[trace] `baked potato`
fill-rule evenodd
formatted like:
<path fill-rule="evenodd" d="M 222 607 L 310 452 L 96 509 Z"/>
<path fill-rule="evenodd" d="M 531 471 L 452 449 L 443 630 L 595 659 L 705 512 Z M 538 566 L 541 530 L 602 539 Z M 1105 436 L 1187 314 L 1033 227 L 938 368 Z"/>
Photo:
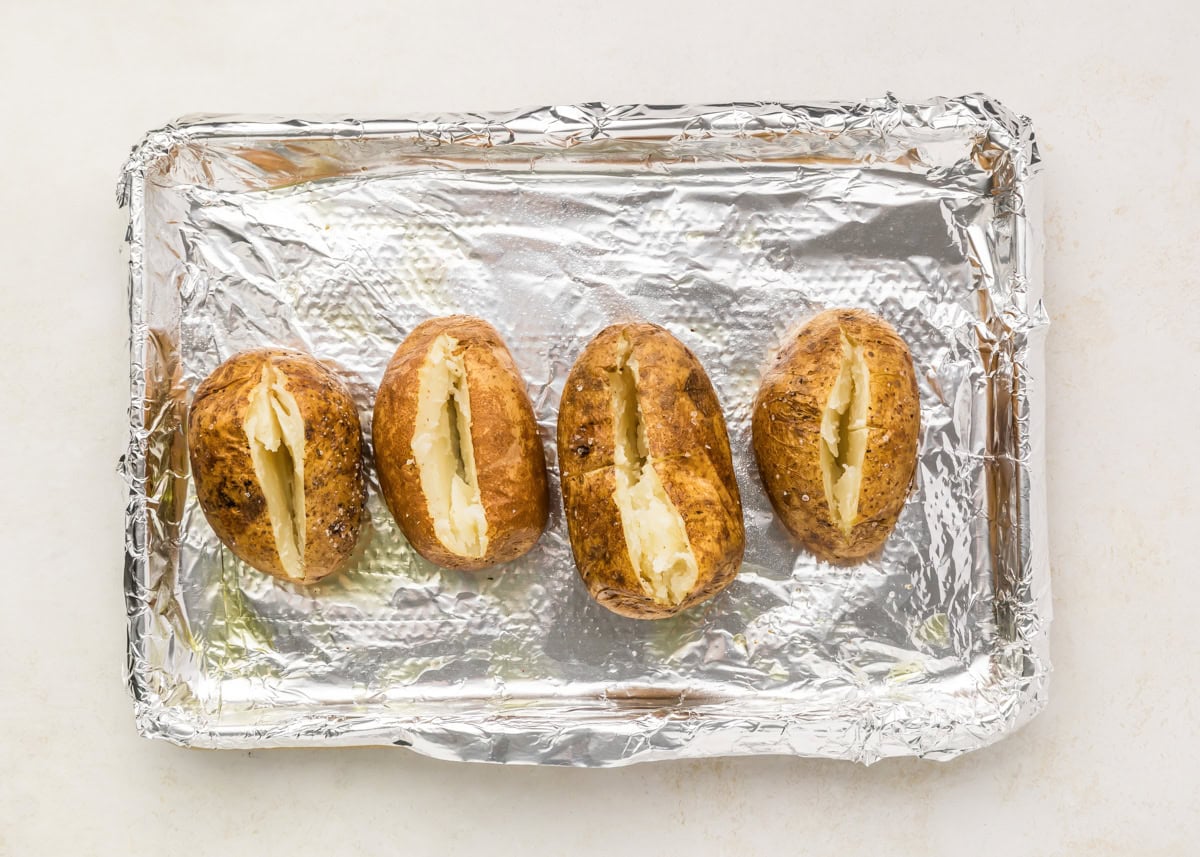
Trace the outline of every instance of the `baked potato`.
<path fill-rule="evenodd" d="M 649 619 L 671 616 L 717 594 L 734 579 L 744 551 L 744 522 L 725 423 L 714 389 L 696 356 L 665 329 L 645 322 L 610 326 L 585 347 L 565 381 L 557 428 L 562 491 L 571 545 L 577 566 L 589 593 L 604 607 L 627 617 Z"/>
<path fill-rule="evenodd" d="M 351 554 L 359 537 L 365 502 L 365 483 L 361 428 L 356 407 L 344 382 L 310 355 L 290 350 L 258 349 L 238 353 L 223 363 L 197 388 L 190 410 L 188 433 L 189 456 L 200 506 L 218 538 L 248 565 L 289 582 L 311 584 L 335 571 Z"/>
<path fill-rule="evenodd" d="M 905 342 L 887 322 L 860 309 L 830 309 L 811 319 L 782 349 L 761 384 L 753 409 L 752 434 L 754 452 L 765 490 L 783 526 L 818 557 L 831 562 L 846 563 L 861 560 L 880 549 L 895 525 L 908 494 L 915 470 L 920 421 L 919 396 L 911 355 Z"/>
<path fill-rule="evenodd" d="M 451 569 L 478 570 L 522 556 L 534 546 L 547 523 L 548 497 L 544 452 L 528 392 L 512 357 L 497 331 L 488 322 L 465 315 L 428 320 L 413 330 L 396 351 L 387 368 L 376 399 L 373 428 L 376 467 L 385 502 L 415 551 L 436 564 Z"/>

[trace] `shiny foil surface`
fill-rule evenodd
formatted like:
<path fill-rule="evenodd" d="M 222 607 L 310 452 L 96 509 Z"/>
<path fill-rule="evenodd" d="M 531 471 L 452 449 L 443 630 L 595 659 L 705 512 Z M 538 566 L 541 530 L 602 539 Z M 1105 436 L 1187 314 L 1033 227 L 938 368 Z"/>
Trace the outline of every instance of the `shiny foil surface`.
<path fill-rule="evenodd" d="M 905 104 L 891 97 L 857 103 L 615 107 L 597 104 L 402 120 L 294 120 L 237 116 L 185 118 L 145 137 L 127 162 L 118 193 L 130 214 L 132 436 L 121 466 L 130 487 L 126 540 L 128 677 L 141 733 L 197 748 L 393 744 L 445 759 L 594 766 L 712 755 L 789 754 L 869 761 L 905 754 L 942 759 L 991 743 L 1028 721 L 1046 701 L 1050 599 L 1045 500 L 1040 158 L 1029 121 L 982 95 Z M 195 501 L 184 435 L 189 400 L 199 382 L 233 352 L 267 344 L 305 349 L 337 369 L 352 387 L 368 439 L 374 390 L 395 347 L 423 318 L 452 313 L 476 314 L 496 325 L 513 352 L 534 400 L 552 476 L 551 520 L 538 546 L 523 559 L 481 575 L 440 570 L 413 554 L 371 483 L 369 522 L 350 568 L 312 588 L 284 584 L 245 566 L 218 542 Z M 700 357 L 724 406 L 745 509 L 746 559 L 738 579 L 719 596 L 670 620 L 643 622 L 611 614 L 589 599 L 572 562 L 557 485 L 555 422 L 563 380 L 582 347 L 606 324 L 636 318 L 663 324 Z M 827 566 L 796 545 L 775 522 L 750 451 L 749 410 L 764 369 L 789 332 L 824 307 L 862 306 L 888 319 L 911 346 L 919 380 L 923 422 L 914 490 L 881 556 L 851 567 Z"/>

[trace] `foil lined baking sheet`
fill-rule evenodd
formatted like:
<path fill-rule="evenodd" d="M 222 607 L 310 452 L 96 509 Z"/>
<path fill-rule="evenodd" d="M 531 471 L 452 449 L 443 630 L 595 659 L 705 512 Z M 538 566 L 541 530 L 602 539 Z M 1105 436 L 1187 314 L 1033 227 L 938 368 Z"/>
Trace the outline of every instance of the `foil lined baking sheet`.
<path fill-rule="evenodd" d="M 130 211 L 131 437 L 121 468 L 130 486 L 126 539 L 128 677 L 141 733 L 194 747 L 395 744 L 446 759 L 601 766 L 664 758 L 773 753 L 871 760 L 902 754 L 944 759 L 999 739 L 1035 715 L 1046 699 L 1050 598 L 1045 506 L 1040 160 L 1030 123 L 982 94 L 910 104 L 889 97 L 860 103 L 613 107 L 597 104 L 402 120 L 292 120 L 235 116 L 186 118 L 145 136 L 126 164 L 118 194 Z M 189 476 L 183 427 L 192 390 L 220 362 L 242 348 L 273 344 L 305 349 L 334 366 L 350 382 L 368 434 L 373 392 L 396 345 L 425 317 L 463 312 L 489 319 L 505 337 L 532 391 L 554 484 L 549 529 L 529 556 L 486 574 L 440 571 L 411 552 L 372 485 L 369 523 L 351 568 L 307 590 L 248 569 L 218 543 L 198 507 Z M 637 318 L 663 324 L 695 351 L 711 376 L 727 416 L 748 531 L 745 564 L 736 582 L 716 598 L 670 620 L 641 622 L 612 615 L 589 599 L 572 564 L 556 482 L 554 427 L 563 378 L 585 343 L 606 324 Z M 846 569 L 822 564 L 792 542 L 774 521 L 750 452 L 749 408 L 764 367 L 789 330 L 826 306 L 863 306 L 887 318 L 910 343 L 919 376 L 923 423 L 915 487 L 895 532 L 878 558 Z"/>

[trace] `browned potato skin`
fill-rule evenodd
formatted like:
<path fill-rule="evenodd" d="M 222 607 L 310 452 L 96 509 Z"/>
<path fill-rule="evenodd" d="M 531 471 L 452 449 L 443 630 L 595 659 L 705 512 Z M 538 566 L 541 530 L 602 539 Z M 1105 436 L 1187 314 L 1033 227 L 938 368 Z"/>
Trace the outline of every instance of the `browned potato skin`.
<path fill-rule="evenodd" d="M 376 399 L 373 428 L 376 468 L 385 502 L 413 548 L 429 561 L 448 569 L 475 571 L 518 558 L 532 549 L 546 526 L 549 504 L 544 452 L 529 394 L 516 364 L 497 330 L 484 320 L 458 315 L 427 320 L 412 331 L 395 353 L 386 370 Z M 471 431 L 480 495 L 487 521 L 488 549 L 482 557 L 466 557 L 449 550 L 437 538 L 420 483 L 420 471 L 413 459 L 412 446 L 419 392 L 419 372 L 434 341 L 444 333 L 456 339 L 464 358 L 471 403 Z"/>
<path fill-rule="evenodd" d="M 646 322 L 612 325 L 596 336 L 579 356 L 565 382 L 557 428 L 562 491 L 570 539 L 577 567 L 590 594 L 607 609 L 630 618 L 653 619 L 669 617 L 714 596 L 731 582 L 739 570 L 744 549 L 744 523 L 725 422 L 713 386 L 693 352 L 663 328 Z M 667 494 L 680 513 L 700 572 L 695 590 L 678 605 L 660 603 L 645 592 L 631 562 L 615 500 L 614 434 L 609 373 L 616 370 L 616 348 L 622 333 L 630 343 L 639 368 L 638 394 L 646 427 L 648 450 Z"/>
<path fill-rule="evenodd" d="M 337 570 L 352 553 L 360 533 L 366 494 L 361 428 L 357 411 L 347 387 L 334 373 L 306 353 L 280 349 L 258 349 L 240 352 L 223 363 L 198 387 L 189 413 L 188 440 L 191 466 L 200 505 L 218 538 L 236 555 L 252 567 L 289 582 L 312 584 Z M 302 581 L 288 576 L 280 563 L 264 496 L 256 477 L 243 425 L 251 392 L 260 381 L 263 364 L 269 362 L 284 373 L 305 423 L 306 574 Z"/>
<path fill-rule="evenodd" d="M 758 392 L 752 418 L 753 446 L 765 490 L 783 526 L 819 558 L 836 563 L 857 562 L 879 550 L 893 529 L 909 492 L 915 470 L 920 421 L 919 396 L 911 355 L 905 342 L 886 321 L 859 309 L 832 309 L 821 313 L 804 325 L 777 355 Z M 870 375 L 869 435 L 863 466 L 858 522 L 847 536 L 834 522 L 826 500 L 819 455 L 822 415 L 840 370 L 841 329 L 851 340 L 861 344 Z"/>

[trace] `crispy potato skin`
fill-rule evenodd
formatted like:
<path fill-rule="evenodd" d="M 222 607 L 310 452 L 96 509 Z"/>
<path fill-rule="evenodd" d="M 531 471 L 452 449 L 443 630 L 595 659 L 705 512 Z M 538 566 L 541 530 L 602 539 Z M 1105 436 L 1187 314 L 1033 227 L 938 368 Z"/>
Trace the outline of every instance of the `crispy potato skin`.
<path fill-rule="evenodd" d="M 481 570 L 526 554 L 541 536 L 547 521 L 549 503 L 544 453 L 530 397 L 515 361 L 496 329 L 481 319 L 459 315 L 427 320 L 414 329 L 398 348 L 388 366 L 376 398 L 373 433 L 376 467 L 385 502 L 413 548 L 429 561 L 448 569 Z M 471 432 L 480 496 L 487 522 L 488 549 L 482 557 L 466 557 L 449 550 L 436 536 L 412 449 L 419 394 L 419 372 L 434 341 L 444 333 L 455 338 L 464 360 L 471 405 Z"/>
<path fill-rule="evenodd" d="M 301 352 L 277 349 L 257 349 L 238 353 L 223 363 L 198 387 L 190 409 L 188 439 L 191 466 L 200 505 L 218 538 L 236 555 L 254 568 L 290 582 L 312 584 L 334 572 L 351 555 L 360 534 L 366 495 L 361 428 L 356 408 L 345 383 L 316 359 Z M 305 456 L 304 479 L 306 522 L 305 576 L 302 581 L 288 576 L 280 563 L 264 495 L 256 477 L 244 426 L 251 393 L 260 380 L 263 366 L 269 362 L 287 377 L 287 388 L 295 398 L 305 424 Z"/>
<path fill-rule="evenodd" d="M 695 355 L 665 329 L 645 322 L 609 326 L 588 343 L 565 381 L 557 428 L 562 491 L 571 544 L 578 570 L 590 594 L 607 609 L 630 618 L 653 619 L 674 615 L 717 594 L 736 577 L 745 547 L 743 515 L 724 418 L 711 383 Z M 639 365 L 637 391 L 645 425 L 649 455 L 669 497 L 681 515 L 700 571 L 695 589 L 678 605 L 661 603 L 646 593 L 632 565 L 615 499 L 614 434 L 610 373 L 616 370 L 618 342 L 624 334 Z"/>
<path fill-rule="evenodd" d="M 894 526 L 909 492 L 915 470 L 920 424 L 919 394 L 909 347 L 886 321 L 858 309 L 834 309 L 820 313 L 800 329 L 780 351 L 758 390 L 752 417 L 753 448 L 766 492 L 783 526 L 819 558 L 836 563 L 856 562 L 880 550 Z M 835 524 L 826 500 L 820 461 L 820 433 L 823 412 L 839 373 L 842 331 L 862 347 L 870 375 L 869 434 L 863 466 L 858 522 L 847 535 Z"/>

